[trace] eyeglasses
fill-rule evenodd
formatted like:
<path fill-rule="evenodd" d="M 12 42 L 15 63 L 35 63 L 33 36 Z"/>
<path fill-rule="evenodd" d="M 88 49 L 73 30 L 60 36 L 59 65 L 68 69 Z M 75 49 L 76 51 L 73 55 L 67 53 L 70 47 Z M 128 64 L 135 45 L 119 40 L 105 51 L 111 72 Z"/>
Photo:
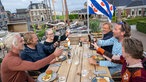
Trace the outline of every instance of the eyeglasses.
<path fill-rule="evenodd" d="M 126 23 L 122 21 L 116 24 L 122 25 L 121 26 L 124 32 L 125 30 L 126 32 L 126 26 L 125 25 Z"/>

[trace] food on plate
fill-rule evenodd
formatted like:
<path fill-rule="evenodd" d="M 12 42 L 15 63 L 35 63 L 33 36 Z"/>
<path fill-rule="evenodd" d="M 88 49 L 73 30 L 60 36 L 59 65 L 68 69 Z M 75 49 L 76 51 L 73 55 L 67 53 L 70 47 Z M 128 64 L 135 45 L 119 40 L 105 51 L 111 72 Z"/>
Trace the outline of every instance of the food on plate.
<path fill-rule="evenodd" d="M 93 55 L 92 58 L 96 60 L 102 60 L 105 59 L 101 56 L 97 55 Z"/>
<path fill-rule="evenodd" d="M 44 73 L 46 73 L 42 78 L 43 81 L 49 81 L 50 80 L 53 73 L 53 71 L 51 70 L 46 70 L 46 72 Z"/>
<path fill-rule="evenodd" d="M 68 47 L 68 44 L 64 44 L 64 47 Z"/>
<path fill-rule="evenodd" d="M 96 81 L 98 82 L 107 82 L 106 79 L 102 78 L 101 78 Z"/>
<path fill-rule="evenodd" d="M 98 82 L 110 82 L 110 78 L 108 77 L 96 77 L 97 81 Z"/>
<path fill-rule="evenodd" d="M 99 61 L 100 60 L 101 60 L 105 59 L 101 56 L 98 56 Z"/>
<path fill-rule="evenodd" d="M 93 59 L 97 59 L 97 56 L 95 55 L 92 56 Z"/>

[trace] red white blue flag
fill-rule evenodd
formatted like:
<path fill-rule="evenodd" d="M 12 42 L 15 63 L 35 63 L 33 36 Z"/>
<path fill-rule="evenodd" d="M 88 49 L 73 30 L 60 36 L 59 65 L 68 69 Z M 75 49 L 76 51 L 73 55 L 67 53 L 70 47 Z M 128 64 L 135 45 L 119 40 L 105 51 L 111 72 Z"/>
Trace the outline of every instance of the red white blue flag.
<path fill-rule="evenodd" d="M 114 12 L 116 8 L 116 7 L 109 3 L 105 0 L 88 0 L 89 14 L 104 14 L 105 15 L 111 20 Z"/>

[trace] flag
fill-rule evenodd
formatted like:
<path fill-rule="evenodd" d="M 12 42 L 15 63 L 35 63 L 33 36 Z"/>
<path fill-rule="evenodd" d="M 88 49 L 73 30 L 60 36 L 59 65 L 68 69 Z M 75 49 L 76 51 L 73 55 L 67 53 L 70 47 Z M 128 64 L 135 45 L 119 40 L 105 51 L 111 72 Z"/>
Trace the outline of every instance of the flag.
<path fill-rule="evenodd" d="M 114 12 L 116 8 L 116 7 L 109 3 L 105 0 L 88 0 L 88 2 L 89 14 L 103 14 L 109 18 L 111 20 Z"/>

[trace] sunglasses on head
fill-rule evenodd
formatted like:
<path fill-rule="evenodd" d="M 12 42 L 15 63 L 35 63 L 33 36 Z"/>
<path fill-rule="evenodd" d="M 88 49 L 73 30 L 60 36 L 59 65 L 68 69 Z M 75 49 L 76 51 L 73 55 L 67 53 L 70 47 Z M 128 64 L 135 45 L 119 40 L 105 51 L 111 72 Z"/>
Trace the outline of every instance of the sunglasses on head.
<path fill-rule="evenodd" d="M 122 21 L 116 24 L 122 25 L 121 26 L 124 32 L 126 29 L 125 25 L 126 23 Z"/>

